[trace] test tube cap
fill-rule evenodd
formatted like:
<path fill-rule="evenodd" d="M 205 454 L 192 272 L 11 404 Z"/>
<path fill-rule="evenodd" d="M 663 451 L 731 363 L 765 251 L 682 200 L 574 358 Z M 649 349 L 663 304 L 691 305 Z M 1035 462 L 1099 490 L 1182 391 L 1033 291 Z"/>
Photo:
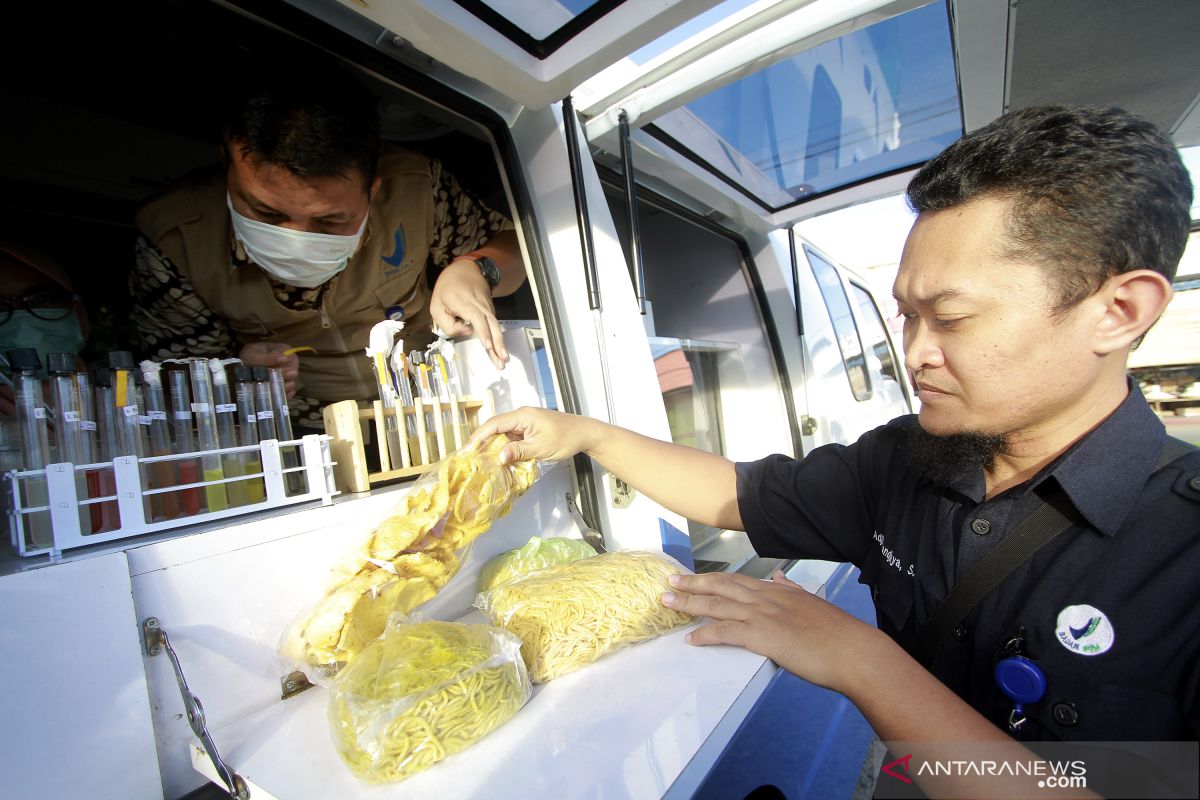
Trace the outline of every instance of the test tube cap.
<path fill-rule="evenodd" d="M 41 360 L 35 348 L 19 348 L 7 351 L 6 357 L 12 369 L 17 370 L 32 370 L 36 371 L 41 369 Z"/>
<path fill-rule="evenodd" d="M 100 386 L 107 387 L 111 386 L 111 371 L 108 367 L 98 366 L 93 368 L 91 372 L 92 376 L 92 381 L 95 386 Z"/>
<path fill-rule="evenodd" d="M 253 380 L 258 381 L 265 381 L 269 380 L 269 370 L 264 366 L 256 366 L 252 368 Z"/>
<path fill-rule="evenodd" d="M 247 365 L 239 363 L 234 365 L 233 372 L 235 381 L 242 382 L 248 382 L 253 380 L 253 369 Z"/>
<path fill-rule="evenodd" d="M 58 375 L 75 372 L 76 355 L 69 353 L 51 353 L 47 355 L 47 371 L 51 374 L 60 374 Z"/>
<path fill-rule="evenodd" d="M 130 351 L 112 351 L 108 353 L 108 365 L 110 369 L 118 369 L 136 371 L 136 363 Z"/>

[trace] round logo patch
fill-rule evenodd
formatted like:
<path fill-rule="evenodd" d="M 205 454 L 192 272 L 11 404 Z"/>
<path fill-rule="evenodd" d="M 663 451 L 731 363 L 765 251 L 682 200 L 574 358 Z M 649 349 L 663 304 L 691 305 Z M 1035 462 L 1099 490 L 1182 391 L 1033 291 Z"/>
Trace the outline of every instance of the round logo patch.
<path fill-rule="evenodd" d="M 1058 615 L 1056 629 L 1056 637 L 1062 646 L 1073 652 L 1087 656 L 1098 655 L 1107 651 L 1113 646 L 1115 635 L 1111 622 L 1103 612 L 1091 605 L 1075 605 L 1064 608 Z"/>

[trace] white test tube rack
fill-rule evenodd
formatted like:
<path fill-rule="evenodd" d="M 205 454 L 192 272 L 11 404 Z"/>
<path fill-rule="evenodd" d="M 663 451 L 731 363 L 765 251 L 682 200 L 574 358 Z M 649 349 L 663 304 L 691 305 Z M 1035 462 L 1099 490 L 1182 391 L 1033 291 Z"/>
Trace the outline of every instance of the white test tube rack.
<path fill-rule="evenodd" d="M 10 471 L 2 476 L 4 490 L 8 495 L 7 509 L 12 545 L 21 557 L 47 555 L 53 560 L 66 550 L 317 500 L 328 506 L 339 492 L 335 491 L 328 434 L 310 434 L 294 440 L 282 441 L 271 439 L 252 445 L 150 457 L 122 456 L 108 462 L 80 465 L 63 462 L 50 464 L 44 469 Z M 147 521 L 144 498 L 167 492 L 202 491 L 207 487 L 249 479 L 263 481 L 264 500 L 216 511 L 208 511 L 157 521 Z M 226 478 L 148 489 L 142 483 L 143 466 L 158 462 L 199 459 L 206 455 L 226 455 L 259 452 L 263 471 Z M 117 503 L 120 526 L 112 530 L 83 534 L 80 523 L 80 510 L 95 503 Z M 76 473 L 112 469 L 116 493 L 99 497 L 79 499 Z M 26 518 L 30 515 L 47 512 L 50 516 L 53 542 L 50 546 L 35 546 L 25 540 Z M 40 506 L 22 507 L 21 480 L 45 480 L 48 503 Z M 308 491 L 288 496 L 284 476 L 289 473 L 304 473 Z M 303 465 L 289 468 L 284 466 L 280 447 L 298 446 L 302 457 Z"/>

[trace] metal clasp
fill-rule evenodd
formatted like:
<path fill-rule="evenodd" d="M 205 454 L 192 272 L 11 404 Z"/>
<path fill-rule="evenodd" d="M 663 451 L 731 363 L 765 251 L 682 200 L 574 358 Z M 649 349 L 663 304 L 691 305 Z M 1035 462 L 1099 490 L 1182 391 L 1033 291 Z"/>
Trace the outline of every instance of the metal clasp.
<path fill-rule="evenodd" d="M 172 665 L 182 698 L 190 728 L 200 741 L 231 796 L 239 800 L 249 800 L 250 792 L 243 778 L 230 769 L 222 760 L 214 741 L 207 729 L 205 713 L 199 697 L 190 692 L 179 661 L 166 633 L 160 626 L 156 617 L 149 617 L 144 621 L 142 630 L 147 656 L 156 657 L 165 649 Z"/>

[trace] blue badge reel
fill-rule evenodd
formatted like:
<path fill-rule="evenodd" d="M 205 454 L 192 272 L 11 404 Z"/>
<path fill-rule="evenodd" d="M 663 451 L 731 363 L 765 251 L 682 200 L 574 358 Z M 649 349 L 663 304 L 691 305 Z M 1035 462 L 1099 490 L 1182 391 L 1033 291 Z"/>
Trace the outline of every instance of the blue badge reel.
<path fill-rule="evenodd" d="M 1018 732 L 1025 721 L 1024 707 L 1038 701 L 1044 696 L 1047 684 L 1045 675 L 1034 662 L 1022 656 L 1010 656 L 997 663 L 994 670 L 995 680 L 1005 695 L 1013 701 L 1013 709 L 1009 718 L 1009 730 L 1014 733 Z"/>

